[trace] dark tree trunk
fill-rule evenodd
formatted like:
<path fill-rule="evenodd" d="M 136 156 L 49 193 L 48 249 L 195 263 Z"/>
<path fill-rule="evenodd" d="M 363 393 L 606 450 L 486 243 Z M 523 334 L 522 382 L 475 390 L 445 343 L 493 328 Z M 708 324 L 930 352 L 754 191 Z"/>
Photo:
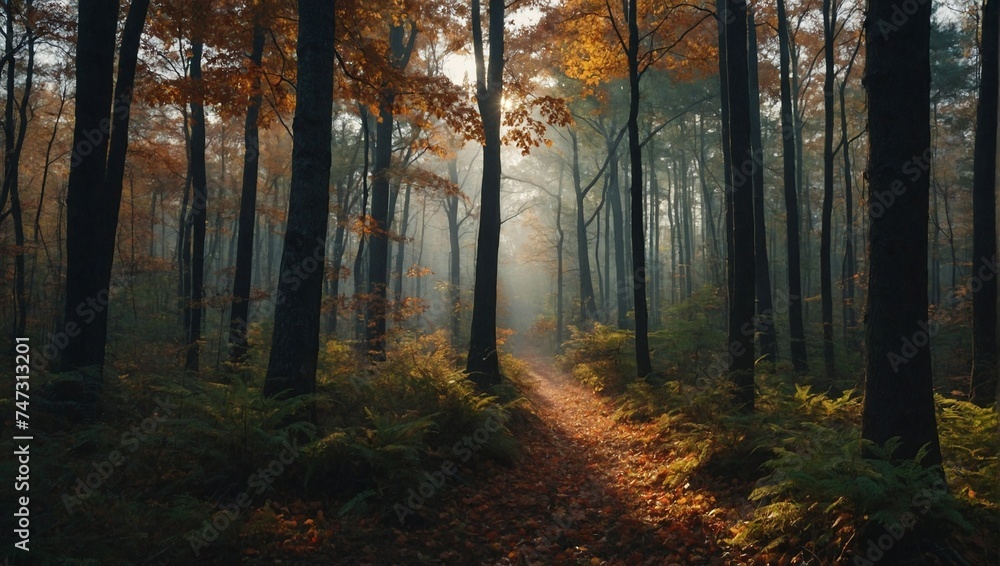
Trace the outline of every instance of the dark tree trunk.
<path fill-rule="evenodd" d="M 928 314 L 927 281 L 929 175 L 910 175 L 913 156 L 923 155 L 931 146 L 929 40 L 931 16 L 931 3 L 918 4 L 917 11 L 888 35 L 878 24 L 891 21 L 896 5 L 893 0 L 871 0 L 865 26 L 866 66 L 864 81 L 868 94 L 868 119 L 869 145 L 868 176 L 873 204 L 881 194 L 895 197 L 891 206 L 870 207 L 869 258 L 869 278 L 866 314 L 866 379 L 861 436 L 881 446 L 895 436 L 902 440 L 894 458 L 911 459 L 927 444 L 930 450 L 923 464 L 931 467 L 941 462 L 934 406 Z"/>
<path fill-rule="evenodd" d="M 705 141 L 703 116 L 699 114 L 698 120 L 699 142 L 698 164 L 699 168 L 699 180 L 701 188 L 704 211 L 704 218 L 707 225 L 707 230 L 711 239 L 709 257 L 713 283 L 717 286 L 721 284 L 720 266 L 721 256 L 713 209 L 713 196 L 708 186 L 706 175 L 706 166 Z"/>
<path fill-rule="evenodd" d="M 407 184 L 404 195 L 404 200 L 396 249 L 394 257 L 395 264 L 394 275 L 395 279 L 394 284 L 394 299 L 397 303 L 397 308 L 400 308 L 403 297 L 403 286 L 404 254 L 405 250 L 404 243 L 409 226 L 410 205 L 411 195 L 411 186 Z"/>
<path fill-rule="evenodd" d="M 856 349 L 858 345 L 854 337 L 857 326 L 855 303 L 855 287 L 854 278 L 856 271 L 856 266 L 854 242 L 854 217 L 852 164 L 850 156 L 850 140 L 848 136 L 848 130 L 845 89 L 857 54 L 861 45 L 860 40 L 856 45 L 839 87 L 839 96 L 841 115 L 841 150 L 843 154 L 845 190 L 845 227 L 844 256 L 842 268 L 843 327 L 844 339 L 844 346 Z"/>
<path fill-rule="evenodd" d="M 110 281 L 128 137 L 129 112 L 139 44 L 148 6 L 148 0 L 136 0 L 130 5 L 122 38 L 117 81 L 113 86 L 115 43 L 119 3 L 115 0 L 81 0 L 78 11 L 79 17 L 77 48 L 77 89 L 73 146 L 67 196 L 65 325 L 73 325 L 81 331 L 70 337 L 60 359 L 62 372 L 88 368 L 90 390 L 80 396 L 81 403 L 92 407 L 98 399 L 104 365 L 107 330 L 107 308 L 110 298 Z"/>
<path fill-rule="evenodd" d="M 746 3 L 739 0 L 726 0 L 725 25 L 725 44 L 729 101 L 729 131 L 732 161 L 732 189 L 731 206 L 732 235 L 731 282 L 728 331 L 729 377 L 736 387 L 735 402 L 742 411 L 751 412 L 754 406 L 754 355 L 755 279 L 754 212 L 752 175 L 754 159 L 750 139 L 750 98 L 748 74 L 747 29 Z"/>
<path fill-rule="evenodd" d="M 630 224 L 631 240 L 632 275 L 631 282 L 634 292 L 634 306 L 637 374 L 641 378 L 653 373 L 649 351 L 648 330 L 648 313 L 646 291 L 646 267 L 643 213 L 643 189 L 642 160 L 638 119 L 640 96 L 639 85 L 640 79 L 638 55 L 639 41 L 636 0 L 628 0 L 628 23 L 629 37 L 627 55 L 629 71 L 630 99 L 628 125 L 630 172 L 631 220 Z"/>
<path fill-rule="evenodd" d="M 733 300 L 734 281 L 733 277 L 735 270 L 733 263 L 735 259 L 733 236 L 732 208 L 733 186 L 733 161 L 731 139 L 730 114 L 730 92 L 728 72 L 728 43 L 726 29 L 728 18 L 737 17 L 731 13 L 728 0 L 716 0 L 718 17 L 720 96 L 721 107 L 720 112 L 722 148 L 724 167 L 724 197 L 723 210 L 725 217 L 726 252 L 727 296 L 727 308 L 731 308 Z"/>
<path fill-rule="evenodd" d="M 318 352 L 326 235 L 328 218 L 331 156 L 335 13 L 335 3 L 327 0 L 298 0 L 299 25 L 297 47 L 298 62 L 297 95 L 293 129 L 292 174 L 287 221 L 281 261 L 281 277 L 278 285 L 272 346 L 263 392 L 268 397 L 287 392 L 294 395 L 314 393 Z"/>
<path fill-rule="evenodd" d="M 751 144 L 753 163 L 754 235 L 756 308 L 757 320 L 754 328 L 759 334 L 760 354 L 764 361 L 775 363 L 778 358 L 777 336 L 773 318 L 772 290 L 767 249 L 767 231 L 765 222 L 764 193 L 764 170 L 758 71 L 758 55 L 755 19 L 752 8 L 748 7 L 747 14 L 750 104 Z"/>
<path fill-rule="evenodd" d="M 777 0 L 779 45 L 780 51 L 780 83 L 784 197 L 785 201 L 788 267 L 788 311 L 790 331 L 790 351 L 794 370 L 801 375 L 808 372 L 808 367 L 802 307 L 802 299 L 799 232 L 799 217 L 795 138 L 796 127 L 794 111 L 792 105 L 792 92 L 789 75 L 790 58 L 787 16 L 785 12 L 785 0 Z"/>
<path fill-rule="evenodd" d="M 556 215 L 556 224 L 557 242 L 556 247 L 557 261 L 556 318 L 556 350 L 561 352 L 564 330 L 563 308 L 564 296 L 563 291 L 564 285 L 563 262 L 563 255 L 565 235 L 561 220 L 562 212 L 563 182 L 564 164 L 560 161 L 559 180 L 558 185 Z"/>
<path fill-rule="evenodd" d="M 502 109 L 504 53 L 504 0 L 488 0 L 489 52 L 488 69 L 484 57 L 484 42 L 482 30 L 480 0 L 472 0 L 472 15 L 473 43 L 476 64 L 477 86 L 477 99 L 482 120 L 485 143 L 483 149 L 483 171 L 481 195 L 481 213 L 477 244 L 477 256 L 470 344 L 466 371 L 481 390 L 499 384 L 501 378 L 496 339 L 496 313 L 498 262 L 500 238 L 501 141 L 500 137 Z"/>
<path fill-rule="evenodd" d="M 996 264 L 997 258 L 995 205 L 996 201 L 996 169 L 998 87 L 998 55 L 1000 51 L 1000 8 L 998 0 L 986 0 L 984 4 L 981 56 L 982 70 L 979 95 L 974 153 L 973 204 L 973 277 L 980 281 L 980 287 L 972 286 L 973 312 L 973 364 L 970 400 L 985 407 L 996 403 L 998 379 L 997 360 L 997 281 Z"/>
<path fill-rule="evenodd" d="M 821 221 L 820 266 L 823 345 L 826 385 L 832 386 L 836 371 L 834 347 L 831 249 L 834 166 L 833 136 L 834 124 L 834 38 L 836 22 L 836 6 L 832 6 L 832 0 L 823 0 L 824 48 L 825 52 L 824 107 L 824 186 Z"/>
<path fill-rule="evenodd" d="M 186 341 L 187 346 L 185 368 L 188 372 L 197 372 L 199 368 L 202 334 L 202 320 L 204 312 L 204 276 L 207 222 L 207 205 L 208 201 L 205 148 L 206 142 L 206 128 L 203 102 L 204 92 L 201 64 L 204 44 L 200 33 L 193 39 L 192 48 L 191 67 L 192 99 L 190 103 L 192 121 L 190 163 L 193 193 L 193 199 L 191 211 L 192 234 L 191 251 L 191 277 L 190 296 L 186 307 L 190 313 L 187 318 Z"/>
<path fill-rule="evenodd" d="M 595 302 L 593 283 L 591 274 L 587 228 L 584 211 L 585 199 L 590 187 L 582 187 L 579 160 L 579 149 L 576 131 L 569 129 L 572 147 L 572 173 L 575 195 L 577 249 L 580 283 L 580 317 L 582 325 L 598 320 L 598 314 Z M 614 166 L 613 162 L 610 166 Z"/>
<path fill-rule="evenodd" d="M 628 281 L 626 273 L 626 257 L 624 224 L 622 206 L 622 198 L 619 177 L 619 163 L 617 147 L 612 145 L 610 138 L 607 142 L 611 163 L 607 170 L 607 198 L 610 205 L 611 222 L 614 232 L 613 240 L 614 244 L 615 271 L 616 323 L 619 329 L 627 329 L 630 325 L 627 317 L 628 307 Z"/>
<path fill-rule="evenodd" d="M 454 347 L 458 347 L 460 334 L 461 312 L 461 256 L 458 212 L 459 202 L 459 195 L 456 193 L 447 197 L 445 204 L 446 215 L 448 220 L 448 227 L 450 252 L 449 259 L 449 297 L 451 342 Z M 459 178 L 456 158 L 448 161 L 449 178 L 455 191 L 459 191 Z"/>
<path fill-rule="evenodd" d="M 250 57 L 251 93 L 244 126 L 244 142 L 245 146 L 236 253 L 236 267 L 233 286 L 233 300 L 230 316 L 230 333 L 229 340 L 231 361 L 235 363 L 243 360 L 248 349 L 247 338 L 247 327 L 249 320 L 251 277 L 253 269 L 253 250 L 258 174 L 259 152 L 258 120 L 262 98 L 260 70 L 265 38 L 260 5 L 254 7 L 253 37 Z"/>

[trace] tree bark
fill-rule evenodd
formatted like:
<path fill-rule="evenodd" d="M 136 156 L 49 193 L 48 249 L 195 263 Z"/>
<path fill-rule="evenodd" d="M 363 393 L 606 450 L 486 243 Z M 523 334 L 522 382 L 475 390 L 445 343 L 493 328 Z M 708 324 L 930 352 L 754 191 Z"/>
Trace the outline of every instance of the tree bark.
<path fill-rule="evenodd" d="M 185 370 L 191 372 L 197 372 L 199 368 L 202 334 L 202 320 L 204 312 L 204 276 L 207 223 L 207 207 L 208 201 L 205 148 L 206 144 L 206 129 L 204 107 L 204 88 L 201 66 L 204 44 L 200 32 L 196 32 L 192 42 L 191 73 L 192 90 L 191 111 L 191 145 L 190 160 L 193 194 L 191 213 L 192 232 L 190 297 L 186 307 L 190 313 L 187 318 Z"/>
<path fill-rule="evenodd" d="M 927 283 L 929 175 L 912 173 L 913 157 L 924 155 L 930 146 L 930 80 L 929 47 L 931 4 L 918 4 L 915 12 L 895 30 L 884 30 L 879 24 L 893 20 L 894 0 L 871 0 L 865 26 L 867 61 L 864 81 L 868 94 L 869 161 L 867 170 L 873 204 L 880 194 L 895 196 L 891 206 L 870 206 L 869 275 L 866 317 L 866 377 L 862 424 L 862 437 L 882 446 L 891 438 L 900 437 L 901 444 L 894 457 L 898 459 L 913 459 L 925 444 L 930 450 L 922 464 L 933 467 L 941 462 L 934 404 L 928 314 Z"/>
<path fill-rule="evenodd" d="M 774 314 L 767 247 L 767 232 L 765 220 L 764 196 L 764 155 L 762 143 L 758 67 L 758 55 L 755 19 L 753 9 L 748 6 L 747 13 L 749 78 L 750 100 L 751 151 L 754 157 L 753 164 L 754 236 L 756 311 L 757 319 L 756 330 L 759 334 L 760 355 L 765 362 L 776 363 L 778 358 L 777 336 L 773 318 Z"/>
<path fill-rule="evenodd" d="M 836 6 L 832 4 L 832 0 L 823 0 L 823 17 L 825 58 L 824 99 L 824 187 L 821 217 L 820 267 L 823 346 L 826 386 L 831 387 L 836 373 L 833 324 L 831 244 L 832 240 L 832 221 L 834 166 L 833 134 L 834 126 L 834 95 L 833 91 L 835 78 L 834 41 L 836 22 Z"/>
<path fill-rule="evenodd" d="M 754 160 L 750 140 L 750 100 L 748 70 L 746 2 L 739 0 L 726 0 L 725 23 L 725 44 L 729 101 L 729 130 L 732 161 L 732 257 L 730 261 L 732 286 L 728 330 L 729 378 L 736 387 L 735 401 L 740 411 L 751 412 L 754 406 L 754 354 L 755 276 L 754 215 L 752 174 Z"/>
<path fill-rule="evenodd" d="M 263 392 L 267 398 L 287 392 L 293 395 L 314 393 L 318 352 L 326 235 L 328 218 L 331 157 L 335 14 L 335 3 L 327 0 L 298 0 L 299 27 L 297 45 L 298 62 L 297 97 L 293 128 L 292 174 L 287 221 L 281 261 L 281 277 L 278 285 L 272 346 Z"/>
<path fill-rule="evenodd" d="M 785 12 L 785 0 L 777 0 L 780 59 L 780 104 L 782 140 L 784 197 L 785 201 L 788 268 L 788 310 L 790 333 L 790 352 L 794 370 L 797 374 L 802 375 L 808 372 L 808 365 L 803 318 L 800 255 L 798 189 L 797 183 L 795 135 L 796 129 L 795 116 L 792 104 L 792 92 L 789 74 L 790 58 L 790 49 L 787 16 Z"/>
<path fill-rule="evenodd" d="M 996 185 L 997 116 L 998 98 L 998 57 L 1000 53 L 1000 7 L 997 0 L 986 0 L 983 7 L 982 42 L 981 54 L 982 72 L 980 81 L 974 154 L 973 189 L 973 275 L 982 285 L 971 286 L 973 305 L 973 361 L 970 400 L 980 405 L 989 406 L 997 402 L 998 371 L 997 366 L 997 302 Z"/>
<path fill-rule="evenodd" d="M 501 377 L 496 339 L 496 314 L 498 263 L 501 222 L 500 214 L 501 166 L 501 128 L 503 85 L 505 0 L 488 0 L 489 34 L 489 65 L 484 59 L 484 43 L 482 29 L 480 0 L 472 0 L 472 28 L 477 80 L 477 100 L 481 116 L 484 136 L 480 223 L 478 232 L 471 337 L 466 371 L 478 388 L 484 389 L 500 383 Z"/>
<path fill-rule="evenodd" d="M 239 213 L 235 271 L 233 287 L 233 301 L 230 314 L 230 333 L 229 340 L 231 361 L 235 363 L 243 361 L 248 350 L 247 335 L 249 315 L 254 234 L 256 215 L 256 200 L 259 164 L 259 148 L 258 119 L 262 100 L 261 81 L 261 67 L 265 36 L 262 20 L 262 6 L 258 3 L 253 4 L 253 37 L 249 60 L 251 67 L 251 93 L 244 124 L 244 162 Z"/>

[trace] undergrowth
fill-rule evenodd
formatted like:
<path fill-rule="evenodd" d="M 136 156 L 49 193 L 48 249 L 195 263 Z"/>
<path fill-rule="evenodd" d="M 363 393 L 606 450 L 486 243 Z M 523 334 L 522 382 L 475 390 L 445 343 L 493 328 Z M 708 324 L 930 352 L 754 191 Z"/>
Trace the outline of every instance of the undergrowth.
<path fill-rule="evenodd" d="M 820 564 L 848 562 L 855 556 L 866 559 L 867 541 L 908 536 L 930 541 L 923 548 L 937 556 L 960 554 L 956 549 L 986 546 L 1000 523 L 999 427 L 995 410 L 936 395 L 943 467 L 927 467 L 918 459 L 900 462 L 892 458 L 898 439 L 879 447 L 860 439 L 862 400 L 854 389 L 832 397 L 809 387 L 807 377 L 794 376 L 788 364 L 758 365 L 756 373 L 757 394 L 755 410 L 747 415 L 734 410 L 731 384 L 725 377 L 725 365 L 701 352 L 712 352 L 725 342 L 723 329 L 713 327 L 702 311 L 718 308 L 717 298 L 709 294 L 675 308 L 666 328 L 650 335 L 655 357 L 671 353 L 672 361 L 658 363 L 666 380 L 638 379 L 634 376 L 632 333 L 596 324 L 589 332 L 576 329 L 564 347 L 563 365 L 580 381 L 616 399 L 615 418 L 653 423 L 658 444 L 668 456 L 659 475 L 665 487 L 674 488 L 691 483 L 711 484 L 710 478 L 737 479 L 754 486 L 746 495 L 755 508 L 749 516 L 737 521 L 729 543 L 739 553 L 769 562 Z M 968 559 L 975 563 L 984 559 L 967 550 Z"/>
<path fill-rule="evenodd" d="M 285 400 L 263 398 L 264 364 L 259 359 L 194 376 L 162 370 L 142 372 L 157 360 L 127 360 L 128 373 L 104 379 L 99 417 L 89 425 L 66 419 L 66 407 L 41 401 L 33 406 L 32 483 L 32 555 L 39 563 L 92 564 L 212 562 L 237 553 L 246 533 L 266 531 L 274 518 L 267 501 L 313 500 L 341 514 L 368 513 L 396 522 L 391 509 L 400 497 L 450 460 L 458 471 L 488 460 L 512 462 L 518 447 L 506 425 L 525 409 L 526 403 L 515 386 L 508 382 L 485 394 L 477 393 L 456 365 L 457 356 L 443 333 L 395 336 L 385 361 L 372 366 L 357 356 L 355 345 L 328 340 L 322 350 L 316 394 Z M 46 391 L 84 381 L 73 374 L 35 374 L 31 386 Z M 511 356 L 504 356 L 504 370 L 516 377 L 525 366 Z M 2 459 L 0 471 L 6 478 L 16 476 L 15 459 Z M 0 405 L 5 414 L 13 414 L 12 398 L 3 398 Z M 13 528 L 8 515 L 0 527 Z M 85 549 L 88 561 L 74 559 Z"/>

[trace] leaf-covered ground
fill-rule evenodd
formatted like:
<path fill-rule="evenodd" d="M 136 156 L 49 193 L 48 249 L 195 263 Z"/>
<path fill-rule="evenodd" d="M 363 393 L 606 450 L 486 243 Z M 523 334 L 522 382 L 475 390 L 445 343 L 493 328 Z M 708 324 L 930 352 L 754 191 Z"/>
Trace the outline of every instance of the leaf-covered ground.
<path fill-rule="evenodd" d="M 317 503 L 298 503 L 274 509 L 280 520 L 274 531 L 243 534 L 244 556 L 252 563 L 381 564 L 719 564 L 736 562 L 718 542 L 731 535 L 729 528 L 746 511 L 747 484 L 714 485 L 710 480 L 698 485 L 692 480 L 672 488 L 663 470 L 670 455 L 654 448 L 654 426 L 614 421 L 611 404 L 544 362 L 535 361 L 530 375 L 536 384 L 528 394 L 538 418 L 514 428 L 523 448 L 519 461 L 507 466 L 471 456 L 447 482 L 423 501 L 419 510 L 400 521 L 395 514 L 365 519 L 340 519 Z M 430 479 L 424 493 L 430 493 Z"/>

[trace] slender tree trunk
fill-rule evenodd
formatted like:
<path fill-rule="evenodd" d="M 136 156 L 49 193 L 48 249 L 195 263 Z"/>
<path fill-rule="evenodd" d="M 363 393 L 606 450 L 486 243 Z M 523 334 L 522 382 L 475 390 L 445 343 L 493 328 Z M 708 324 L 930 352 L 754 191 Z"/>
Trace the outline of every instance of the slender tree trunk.
<path fill-rule="evenodd" d="M 489 28 L 489 63 L 487 68 L 484 58 L 484 42 L 482 30 L 480 0 L 472 0 L 472 28 L 477 80 L 477 99 L 482 120 L 485 143 L 483 149 L 483 173 L 481 195 L 481 212 L 477 246 L 477 257 L 470 345 L 466 370 L 478 388 L 484 389 L 500 383 L 500 371 L 496 337 L 496 315 L 498 267 L 501 221 L 500 216 L 501 162 L 501 126 L 503 86 L 505 0 L 488 0 Z"/>
<path fill-rule="evenodd" d="M 750 139 L 750 100 L 748 70 L 746 3 L 740 0 L 726 0 L 725 43 L 729 100 L 729 128 L 732 162 L 732 253 L 734 257 L 730 260 L 732 288 L 728 330 L 729 342 L 729 378 L 736 387 L 735 402 L 742 411 L 751 412 L 754 406 L 754 342 L 753 321 L 755 314 L 755 302 L 754 213 L 752 174 L 754 163 Z"/>
<path fill-rule="evenodd" d="M 713 196 L 708 186 L 706 174 L 706 164 L 705 141 L 703 116 L 699 114 L 698 120 L 699 142 L 698 164 L 699 168 L 699 180 L 702 192 L 702 198 L 704 210 L 704 220 L 707 225 L 707 230 L 711 240 L 709 258 L 713 284 L 717 285 L 721 284 L 720 266 L 721 256 L 713 209 Z"/>
<path fill-rule="evenodd" d="M 581 186 L 578 142 L 576 132 L 571 129 L 570 134 L 572 146 L 572 171 L 576 200 L 577 249 L 580 278 L 580 317 L 583 324 L 599 320 L 595 302 L 593 284 L 591 274 L 587 230 L 584 212 L 584 205 L 587 192 Z M 613 160 L 610 166 L 614 166 Z"/>
<path fill-rule="evenodd" d="M 185 369 L 190 372 L 198 372 L 202 337 L 202 320 L 204 313 L 204 273 L 206 250 L 207 212 L 208 197 L 205 155 L 206 135 L 205 113 L 203 104 L 204 92 L 201 64 L 204 44 L 200 32 L 196 32 L 192 45 L 191 69 L 192 99 L 190 103 L 192 120 L 191 133 L 191 153 L 190 158 L 193 193 L 191 213 L 193 235 L 191 251 L 191 292 L 187 307 L 189 311 L 186 339 L 187 347 Z"/>
<path fill-rule="evenodd" d="M 848 136 L 848 130 L 845 89 L 857 54 L 861 46 L 860 39 L 856 46 L 839 87 L 839 93 L 841 116 L 841 150 L 843 154 L 845 190 L 845 227 L 844 256 L 842 268 L 843 297 L 843 320 L 844 346 L 854 348 L 858 346 L 854 338 L 857 322 L 855 304 L 855 287 L 854 278 L 856 271 L 854 240 L 854 225 L 852 164 L 850 154 L 850 140 Z"/>
<path fill-rule="evenodd" d="M 823 0 L 824 48 L 825 52 L 824 107 L 824 185 L 821 226 L 820 261 L 822 325 L 823 331 L 823 345 L 826 385 L 831 387 L 836 374 L 834 345 L 832 291 L 832 260 L 831 253 L 834 168 L 833 134 L 834 124 L 834 95 L 833 90 L 835 78 L 834 41 L 837 6 L 832 4 L 832 0 Z"/>
<path fill-rule="evenodd" d="M 608 140 L 608 149 L 611 156 L 611 163 L 607 171 L 607 198 L 610 205 L 611 220 L 614 232 L 614 239 L 616 315 L 617 327 L 621 329 L 627 329 L 630 325 L 627 317 L 628 307 L 628 281 L 626 273 L 626 260 L 624 222 L 623 217 L 621 192 L 619 179 L 618 154 L 617 149 L 612 149 L 612 142 Z M 612 125 L 612 131 L 616 127 Z"/>
<path fill-rule="evenodd" d="M 563 180 L 564 164 L 560 161 L 559 177 L 557 197 L 556 220 L 557 246 L 556 244 L 557 266 L 556 313 L 556 350 L 561 352 L 564 331 L 563 308 L 564 295 L 563 294 L 564 283 L 563 264 L 563 254 L 565 235 L 561 220 L 562 214 Z"/>
<path fill-rule="evenodd" d="M 247 337 L 253 258 L 254 229 L 256 216 L 256 199 L 258 178 L 259 150 L 258 120 L 262 98 L 260 70 L 265 38 L 265 32 L 262 22 L 262 5 L 254 3 L 254 27 L 250 57 L 251 93 L 244 124 L 244 162 L 239 214 L 235 273 L 233 287 L 233 300 L 230 316 L 230 331 L 229 340 L 231 361 L 235 363 L 243 360 L 248 349 Z"/>
<path fill-rule="evenodd" d="M 297 95 L 293 127 L 292 174 L 286 229 L 281 262 L 282 276 L 278 284 L 272 347 L 263 392 L 268 397 L 288 392 L 293 395 L 314 393 L 318 351 L 326 234 L 328 218 L 330 177 L 334 54 L 335 3 L 328 0 L 298 0 L 299 25 L 297 47 L 298 62 Z"/>
<path fill-rule="evenodd" d="M 986 0 L 983 9 L 983 23 L 981 57 L 982 70 L 977 111 L 977 123 L 974 153 L 973 204 L 973 277 L 978 279 L 981 285 L 972 287 L 973 313 L 973 363 L 970 400 L 985 407 L 997 402 L 998 371 L 997 366 L 997 287 L 996 200 L 997 121 L 998 91 L 998 57 L 1000 53 L 1000 1 Z"/>
<path fill-rule="evenodd" d="M 790 351 L 794 370 L 801 375 L 808 372 L 807 354 L 803 321 L 799 232 L 799 215 L 795 141 L 797 128 L 792 100 L 792 92 L 789 74 L 790 56 L 787 17 L 785 11 L 785 0 L 777 0 L 779 45 L 780 51 L 780 85 L 784 196 L 785 201 L 788 268 L 788 311 L 790 331 Z"/>
<path fill-rule="evenodd" d="M 397 303 L 397 309 L 400 305 L 403 298 L 403 291 L 404 247 L 404 241 L 408 230 L 410 210 L 411 187 L 408 183 L 405 189 L 402 215 L 400 221 L 400 227 L 394 259 L 395 261 L 395 276 L 394 299 Z"/>
<path fill-rule="evenodd" d="M 628 47 L 627 56 L 629 71 L 630 101 L 629 108 L 628 129 L 630 164 L 631 226 L 632 287 L 634 291 L 634 306 L 637 374 L 641 378 L 653 373 L 649 351 L 648 330 L 648 313 L 646 291 L 645 241 L 643 219 L 643 186 L 642 163 L 638 118 L 640 98 L 639 83 L 640 79 L 638 55 L 639 41 L 636 0 L 628 0 Z"/>
<path fill-rule="evenodd" d="M 461 274 L 460 223 L 458 217 L 459 197 L 457 193 L 448 196 L 445 205 L 448 222 L 448 228 L 450 252 L 449 259 L 449 297 L 451 342 L 456 348 L 459 344 L 461 317 Z M 453 158 L 448 161 L 449 178 L 455 191 L 459 191 L 459 178 L 457 166 L 457 159 Z"/>

